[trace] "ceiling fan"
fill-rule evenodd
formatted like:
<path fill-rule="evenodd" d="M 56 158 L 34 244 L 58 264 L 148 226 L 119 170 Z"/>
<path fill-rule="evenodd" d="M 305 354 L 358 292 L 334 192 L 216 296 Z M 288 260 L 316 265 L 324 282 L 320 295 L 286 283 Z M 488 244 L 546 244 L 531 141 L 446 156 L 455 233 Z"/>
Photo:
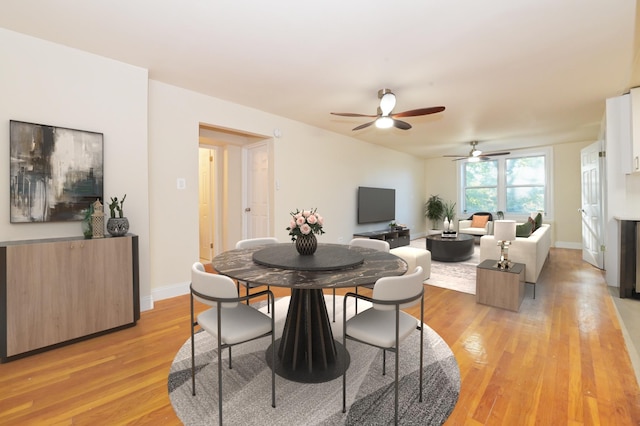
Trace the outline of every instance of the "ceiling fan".
<path fill-rule="evenodd" d="M 467 159 L 470 161 L 480 161 L 489 160 L 491 157 L 496 156 L 509 155 L 511 152 L 489 152 L 485 153 L 477 148 L 478 141 L 470 141 L 471 149 L 467 156 L 451 155 L 446 155 L 443 157 L 457 157 L 453 161 L 457 161 Z"/>
<path fill-rule="evenodd" d="M 388 128 L 395 127 L 402 130 L 408 130 L 412 127 L 409 123 L 396 119 L 401 118 L 419 116 L 437 113 L 445 110 L 444 106 L 431 107 L 411 110 L 398 113 L 391 113 L 396 104 L 396 96 L 392 93 L 390 89 L 382 89 L 378 91 L 378 96 L 380 103 L 377 109 L 377 115 L 370 115 L 354 113 L 340 113 L 330 112 L 334 115 L 350 117 L 367 117 L 376 118 L 375 120 L 361 125 L 354 128 L 353 131 L 363 129 L 370 126 L 375 123 L 377 128 Z"/>

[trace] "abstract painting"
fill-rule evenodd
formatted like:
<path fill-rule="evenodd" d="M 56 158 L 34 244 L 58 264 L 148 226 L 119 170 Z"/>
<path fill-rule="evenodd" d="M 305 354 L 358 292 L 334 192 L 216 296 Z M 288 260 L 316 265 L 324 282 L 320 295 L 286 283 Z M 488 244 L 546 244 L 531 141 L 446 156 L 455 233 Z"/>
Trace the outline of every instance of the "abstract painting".
<path fill-rule="evenodd" d="M 103 134 L 99 133 L 10 120 L 10 223 L 78 221 L 82 219 L 84 210 L 97 199 L 103 200 Z"/>

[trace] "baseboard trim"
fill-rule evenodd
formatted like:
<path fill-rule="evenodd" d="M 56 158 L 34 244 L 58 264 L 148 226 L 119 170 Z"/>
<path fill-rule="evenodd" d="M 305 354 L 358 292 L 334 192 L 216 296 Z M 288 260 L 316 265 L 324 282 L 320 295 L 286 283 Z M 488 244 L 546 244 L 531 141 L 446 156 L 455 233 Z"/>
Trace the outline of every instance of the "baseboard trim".
<path fill-rule="evenodd" d="M 556 241 L 554 245 L 555 248 L 573 249 L 580 250 L 582 249 L 582 243 Z"/>

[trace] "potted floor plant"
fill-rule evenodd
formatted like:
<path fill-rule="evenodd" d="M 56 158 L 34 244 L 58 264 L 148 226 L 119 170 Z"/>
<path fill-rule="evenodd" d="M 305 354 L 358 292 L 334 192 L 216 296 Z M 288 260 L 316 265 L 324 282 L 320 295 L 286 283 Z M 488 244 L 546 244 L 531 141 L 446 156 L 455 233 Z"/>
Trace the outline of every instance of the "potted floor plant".
<path fill-rule="evenodd" d="M 425 212 L 425 216 L 431 221 L 432 225 L 432 230 L 437 230 L 437 222 L 443 219 L 444 209 L 444 204 L 442 198 L 437 195 L 431 195 L 428 199 L 424 206 Z"/>
<path fill-rule="evenodd" d="M 111 197 L 111 201 L 108 205 L 110 210 L 110 217 L 107 222 L 107 230 L 111 236 L 123 236 L 128 232 L 129 228 L 129 224 L 128 219 L 124 217 L 123 210 L 123 204 L 126 198 L 126 193 L 123 198 L 119 201 L 117 197 Z"/>

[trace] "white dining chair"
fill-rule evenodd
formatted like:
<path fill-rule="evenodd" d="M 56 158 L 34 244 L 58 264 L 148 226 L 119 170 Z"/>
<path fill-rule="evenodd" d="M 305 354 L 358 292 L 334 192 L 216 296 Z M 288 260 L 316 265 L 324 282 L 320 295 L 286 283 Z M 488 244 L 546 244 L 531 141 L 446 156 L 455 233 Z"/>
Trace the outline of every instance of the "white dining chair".
<path fill-rule="evenodd" d="M 227 347 L 229 351 L 229 369 L 232 369 L 232 361 L 231 346 L 271 335 L 272 359 L 276 359 L 274 336 L 274 320 L 275 312 L 269 316 L 241 302 L 254 298 L 266 296 L 273 312 L 274 306 L 274 295 L 269 289 L 245 296 L 239 296 L 236 285 L 232 279 L 227 276 L 206 272 L 203 265 L 199 262 L 195 262 L 192 267 L 191 274 L 192 278 L 190 287 L 191 301 L 191 361 L 192 395 L 196 396 L 195 379 L 195 327 L 199 326 L 217 339 L 219 424 L 222 425 L 222 351 Z M 194 299 L 212 307 L 194 317 Z M 272 368 L 272 407 L 275 407 L 275 368 Z"/>
<path fill-rule="evenodd" d="M 390 246 L 388 242 L 383 240 L 364 238 L 354 238 L 349 242 L 349 246 L 354 246 L 373 249 L 384 252 L 390 252 Z M 335 322 L 335 287 L 333 290 L 333 322 Z M 355 307 L 355 313 L 357 313 L 358 307 L 356 298 Z M 358 287 L 355 287 L 355 293 L 358 294 Z"/>
<path fill-rule="evenodd" d="M 254 248 L 259 246 L 263 246 L 277 244 L 280 242 L 276 238 L 272 237 L 261 237 L 259 238 L 254 238 L 241 240 L 237 242 L 235 248 L 238 249 L 243 249 Z M 237 280 L 238 293 L 240 285 L 244 286 L 246 289 L 246 295 L 249 295 L 251 289 L 260 286 Z M 270 308 L 268 306 L 267 310 L 268 314 L 270 312 Z M 267 290 L 271 290 L 269 286 L 267 286 Z M 247 305 L 249 302 L 247 299 Z"/>
<path fill-rule="evenodd" d="M 346 339 L 352 340 L 383 349 L 383 375 L 386 375 L 386 351 L 391 351 L 395 353 L 395 424 L 398 424 L 399 383 L 398 378 L 399 373 L 400 343 L 408 337 L 417 327 L 420 331 L 419 388 L 419 401 L 422 402 L 423 380 L 423 354 L 424 332 L 423 328 L 424 306 L 423 270 L 419 265 L 412 274 L 400 276 L 379 278 L 375 283 L 372 297 L 365 296 L 350 292 L 345 295 L 344 302 L 344 308 L 346 312 L 348 299 L 352 297 L 365 300 L 372 303 L 372 307 L 352 317 L 348 321 L 344 315 L 343 322 L 343 344 L 346 350 Z M 420 302 L 420 321 L 401 310 L 415 305 Z M 343 374 L 343 413 L 346 413 L 346 368 Z"/>

